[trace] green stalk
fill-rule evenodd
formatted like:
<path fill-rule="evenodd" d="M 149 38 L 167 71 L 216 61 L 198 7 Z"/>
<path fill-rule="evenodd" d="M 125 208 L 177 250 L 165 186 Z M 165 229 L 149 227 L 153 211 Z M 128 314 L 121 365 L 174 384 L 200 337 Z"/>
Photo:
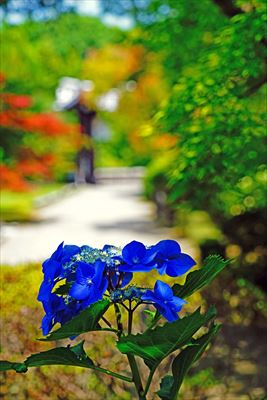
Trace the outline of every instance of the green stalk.
<path fill-rule="evenodd" d="M 117 334 L 120 339 L 120 335 L 121 336 L 123 332 L 123 328 L 121 312 L 119 307 L 118 304 L 114 303 L 114 307 L 115 311 L 117 324 L 118 330 Z"/>
<path fill-rule="evenodd" d="M 144 395 L 144 391 L 139 371 L 138 366 L 137 364 L 134 356 L 130 354 L 127 355 L 127 356 L 129 364 L 131 369 L 133 381 L 135 385 L 139 398 L 139 400 L 146 400 L 146 396 Z M 130 335 L 132 331 L 133 314 L 134 310 L 132 308 L 131 300 L 129 300 L 128 319 L 128 335 Z"/>
<path fill-rule="evenodd" d="M 155 369 L 152 369 L 149 374 L 148 378 L 144 392 L 145 397 L 146 395 L 147 394 L 152 381 L 153 376 L 155 372 Z"/>
<path fill-rule="evenodd" d="M 128 335 L 130 335 L 132 331 L 133 314 L 132 306 L 131 301 L 132 300 L 129 300 L 128 316 Z"/>
<path fill-rule="evenodd" d="M 131 378 L 120 374 L 103 368 L 95 366 L 93 369 L 97 371 L 101 372 L 114 377 L 122 380 L 128 382 L 133 382 L 133 379 Z"/>
<path fill-rule="evenodd" d="M 134 356 L 130 354 L 127 355 L 127 356 L 130 367 L 132 374 L 132 380 L 130 381 L 133 381 L 137 391 L 139 398 L 139 400 L 146 400 L 146 396 L 144 395 L 144 391 L 141 379 L 136 361 Z M 118 329 L 117 333 L 118 339 L 123 333 L 123 328 L 121 312 L 119 307 L 118 304 L 114 303 L 114 306 L 117 324 Z M 132 333 L 131 332 L 132 326 L 132 321 L 133 311 L 129 308 L 128 315 L 128 334 Z"/>
<path fill-rule="evenodd" d="M 127 356 L 131 370 L 132 374 L 132 378 L 136 388 L 139 398 L 139 400 L 146 400 L 146 396 L 144 393 L 144 391 L 141 379 L 136 361 L 134 356 L 130 354 L 127 354 Z"/>

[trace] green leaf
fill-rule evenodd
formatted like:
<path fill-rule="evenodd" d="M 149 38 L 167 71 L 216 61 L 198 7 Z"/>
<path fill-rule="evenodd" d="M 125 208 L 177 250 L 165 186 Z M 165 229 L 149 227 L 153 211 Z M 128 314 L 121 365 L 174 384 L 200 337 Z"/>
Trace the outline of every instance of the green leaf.
<path fill-rule="evenodd" d="M 123 380 L 128 382 L 132 382 L 132 379 L 128 377 L 108 370 L 95 365 L 91 359 L 87 355 L 83 348 L 84 340 L 78 344 L 74 346 L 70 347 L 71 346 L 54 348 L 50 350 L 34 354 L 30 356 L 22 363 L 14 363 L 7 361 L 0 361 L 0 371 L 5 371 L 14 369 L 17 372 L 26 372 L 28 367 L 39 367 L 47 365 L 63 365 L 81 367 L 95 370 Z"/>
<path fill-rule="evenodd" d="M 9 370 L 14 370 L 17 372 L 27 372 L 27 366 L 23 363 L 15 363 L 7 361 L 0 361 L 0 370 L 1 372 Z"/>
<path fill-rule="evenodd" d="M 216 335 L 220 329 L 220 325 L 213 324 L 210 329 L 208 333 L 195 340 L 192 341 L 192 345 L 188 346 L 177 355 L 172 364 L 172 377 L 168 376 L 163 379 L 160 386 L 160 389 L 157 393 L 159 397 L 163 400 L 173 400 L 177 399 L 178 393 L 184 378 L 188 371 L 191 367 L 201 356 L 210 342 Z"/>
<path fill-rule="evenodd" d="M 174 295 L 183 298 L 185 298 L 193 294 L 194 292 L 207 285 L 229 264 L 230 260 L 225 260 L 221 257 L 217 255 L 210 255 L 204 260 L 203 265 L 200 269 L 194 271 L 188 274 L 184 285 L 183 286 L 176 284 L 172 287 Z"/>
<path fill-rule="evenodd" d="M 192 340 L 192 336 L 198 331 L 200 327 L 212 319 L 216 314 L 216 310 L 213 305 L 204 315 L 200 314 L 200 308 L 190 315 L 172 323 L 167 323 L 161 327 L 157 327 L 153 330 L 147 330 L 144 334 L 130 335 L 121 338 L 117 343 L 117 347 L 122 353 L 131 354 L 143 358 L 146 364 L 151 370 L 155 370 L 162 360 L 168 356 L 169 354 L 187 344 Z"/>
<path fill-rule="evenodd" d="M 31 355 L 25 360 L 25 364 L 29 367 L 33 367 L 47 365 L 67 365 L 83 367 L 88 368 L 94 368 L 94 364 L 92 360 L 88 357 L 83 348 L 83 341 L 76 346 L 70 347 L 71 346 L 65 347 L 60 347 L 56 348 L 43 352 Z"/>
<path fill-rule="evenodd" d="M 111 303 L 107 300 L 103 300 L 91 305 L 89 308 L 88 308 L 83 311 L 77 316 L 73 318 L 68 322 L 58 329 L 53 332 L 47 337 L 39 340 L 46 341 L 58 340 L 75 336 L 91 331 L 97 330 L 101 329 L 98 323 L 101 318 L 108 308 Z"/>
<path fill-rule="evenodd" d="M 52 349 L 47 351 L 34 354 L 30 356 L 22 363 L 12 363 L 8 361 L 1 361 L 0 365 L 1 371 L 13 369 L 19 372 L 26 372 L 28 367 L 40 366 L 47 365 L 67 365 L 78 366 L 88 368 L 94 368 L 93 362 L 86 354 L 83 348 L 84 341 L 75 346 L 71 347 L 60 347 Z"/>

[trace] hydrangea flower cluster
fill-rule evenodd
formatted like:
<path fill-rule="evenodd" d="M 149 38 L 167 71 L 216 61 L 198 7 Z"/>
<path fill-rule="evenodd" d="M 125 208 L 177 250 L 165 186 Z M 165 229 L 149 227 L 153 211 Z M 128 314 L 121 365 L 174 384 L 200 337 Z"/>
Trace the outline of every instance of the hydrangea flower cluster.
<path fill-rule="evenodd" d="M 121 249 L 115 246 L 105 245 L 102 250 L 86 246 L 65 245 L 61 243 L 51 257 L 43 263 L 43 269 L 44 279 L 39 289 L 38 300 L 42 302 L 45 313 L 42 323 L 42 330 L 44 335 L 48 334 L 56 323 L 64 324 L 83 310 L 106 296 L 114 303 L 119 303 L 125 300 L 132 300 L 138 303 L 151 304 L 170 322 L 178 319 L 178 313 L 181 309 L 185 301 L 173 295 L 171 287 L 160 279 L 155 282 L 154 290 L 141 288 L 130 284 L 133 278 L 133 274 L 139 272 L 148 272 L 155 268 L 161 276 L 165 274 L 171 277 L 182 276 L 196 263 L 189 255 L 182 253 L 179 244 L 173 240 L 163 240 L 152 246 L 146 246 L 140 242 L 136 241 L 131 242 Z"/>

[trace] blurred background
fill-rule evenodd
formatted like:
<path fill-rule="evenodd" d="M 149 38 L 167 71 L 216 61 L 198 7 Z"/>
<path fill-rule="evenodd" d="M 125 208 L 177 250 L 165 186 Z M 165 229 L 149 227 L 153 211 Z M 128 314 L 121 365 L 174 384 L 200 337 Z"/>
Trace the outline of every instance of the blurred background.
<path fill-rule="evenodd" d="M 264 356 L 266 349 L 267 230 L 266 193 L 267 183 L 266 144 L 266 4 L 264 0 L 108 0 L 0 0 L 1 63 L 0 67 L 1 105 L 0 117 L 1 233 L 1 290 L 2 358 L 19 360 L 33 351 L 41 351 L 46 346 L 32 340 L 40 336 L 41 308 L 35 301 L 41 278 L 41 262 L 51 254 L 63 239 L 68 244 L 103 246 L 106 242 L 121 246 L 134 239 L 150 244 L 166 238 L 176 239 L 200 263 L 209 254 L 214 253 L 233 259 L 230 267 L 208 288 L 189 302 L 194 309 L 200 302 L 216 303 L 223 329 L 213 348 L 190 373 L 183 387 L 181 400 L 266 400 L 267 365 Z M 134 399 L 127 384 L 116 383 L 113 379 L 71 368 L 36 368 L 26 375 L 5 374 L 1 379 L 1 399 L 69 399 Z M 103 340 L 94 336 L 93 358 L 114 368 L 125 369 L 117 353 L 108 350 L 102 355 Z"/>

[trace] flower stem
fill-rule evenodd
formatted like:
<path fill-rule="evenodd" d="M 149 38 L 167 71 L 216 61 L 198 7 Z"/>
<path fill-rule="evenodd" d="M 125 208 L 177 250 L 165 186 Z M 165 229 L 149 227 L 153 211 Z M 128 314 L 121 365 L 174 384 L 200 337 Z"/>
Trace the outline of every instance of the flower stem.
<path fill-rule="evenodd" d="M 110 322 L 103 316 L 101 318 L 106 324 L 108 326 L 111 328 L 112 326 Z"/>
<path fill-rule="evenodd" d="M 133 382 L 134 382 L 139 398 L 139 400 L 146 400 L 146 396 L 144 393 L 144 391 L 141 379 L 136 361 L 134 356 L 130 354 L 127 354 L 127 356 L 132 373 Z"/>
<path fill-rule="evenodd" d="M 114 307 L 116 316 L 116 319 L 117 323 L 118 331 L 117 333 L 119 338 L 120 338 L 123 332 L 123 328 L 121 312 L 119 307 L 117 303 L 114 303 Z"/>
<path fill-rule="evenodd" d="M 129 300 L 128 316 L 128 335 L 130 335 L 132 331 L 133 314 L 133 311 L 131 307 L 131 300 Z"/>
<path fill-rule="evenodd" d="M 101 372 L 114 377 L 122 380 L 128 382 L 133 382 L 133 379 L 124 375 L 122 375 L 118 373 L 96 366 L 94 366 L 94 370 Z"/>
<path fill-rule="evenodd" d="M 155 369 L 152 369 L 149 374 L 146 385 L 144 392 L 144 394 L 145 396 L 148 392 L 150 385 L 152 381 L 153 375 L 154 375 Z"/>
<path fill-rule="evenodd" d="M 133 382 L 134 382 L 139 398 L 139 400 L 146 400 L 146 396 L 144 395 L 144 391 L 139 371 L 138 366 L 137 364 L 134 356 L 130 354 L 127 354 L 128 361 L 131 369 Z M 133 308 L 132 310 L 132 305 L 131 300 L 129 300 L 128 319 L 128 335 L 130 335 L 132 331 L 133 314 L 134 310 Z"/>

